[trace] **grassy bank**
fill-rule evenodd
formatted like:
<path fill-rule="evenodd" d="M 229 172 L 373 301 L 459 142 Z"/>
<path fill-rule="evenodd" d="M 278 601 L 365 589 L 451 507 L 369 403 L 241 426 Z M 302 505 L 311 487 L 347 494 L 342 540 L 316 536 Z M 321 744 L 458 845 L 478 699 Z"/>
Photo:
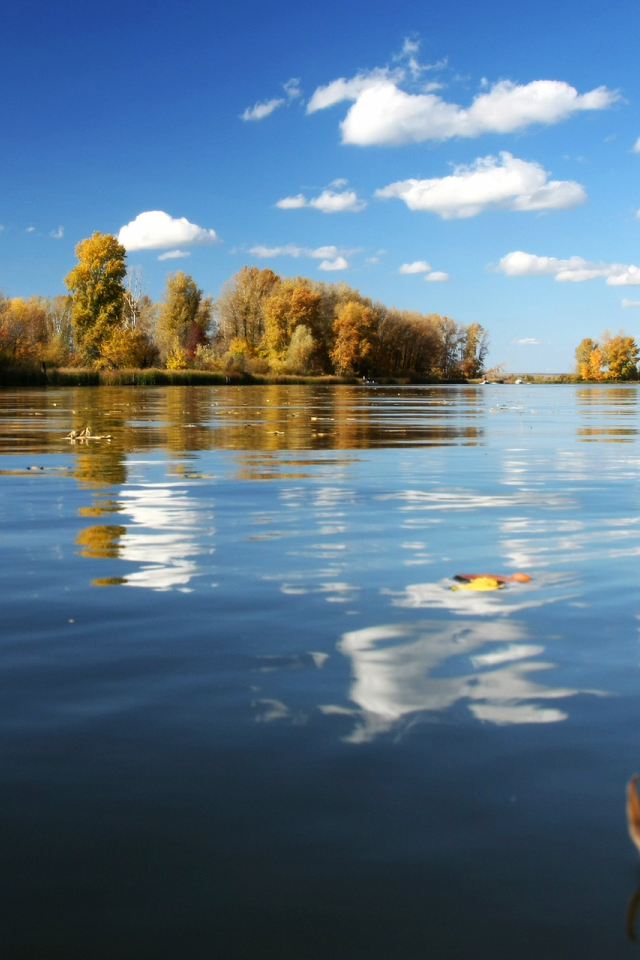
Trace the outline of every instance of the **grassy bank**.
<path fill-rule="evenodd" d="M 43 386 L 158 386 L 181 385 L 240 385 L 244 384 L 263 385 L 273 384 L 332 385 L 360 385 L 363 381 L 356 377 L 234 374 L 229 376 L 216 372 L 197 370 L 137 369 L 97 370 L 74 368 L 51 369 L 45 373 L 37 369 L 19 368 L 0 369 L 0 387 Z M 459 382 L 464 383 L 468 381 L 444 381 L 401 378 L 382 378 L 375 383 L 394 385 Z"/>

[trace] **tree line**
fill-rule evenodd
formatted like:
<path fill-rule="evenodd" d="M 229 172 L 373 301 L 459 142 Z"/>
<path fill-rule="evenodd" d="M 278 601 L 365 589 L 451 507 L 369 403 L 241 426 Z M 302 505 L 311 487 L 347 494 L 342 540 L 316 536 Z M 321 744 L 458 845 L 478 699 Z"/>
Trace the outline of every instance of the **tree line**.
<path fill-rule="evenodd" d="M 231 373 L 415 377 L 448 379 L 480 376 L 488 350 L 488 333 L 480 324 L 463 325 L 445 316 L 389 308 L 362 295 L 344 282 L 330 284 L 303 277 L 282 278 L 271 270 L 246 265 L 225 283 L 217 299 L 207 296 L 184 271 L 168 274 L 162 299 L 155 304 L 143 291 L 140 269 L 127 270 L 125 249 L 113 235 L 96 233 L 76 245 L 77 263 L 64 279 L 69 294 L 54 297 L 8 298 L 0 294 L 0 366 L 52 365 L 118 369 L 159 366 L 173 370 L 193 368 Z"/>
<path fill-rule="evenodd" d="M 622 328 L 617 335 L 613 336 L 610 330 L 606 330 L 598 341 L 585 337 L 575 350 L 576 372 L 581 379 L 588 381 L 625 380 L 639 380 L 638 363 L 640 359 L 640 351 L 634 337 L 626 336 Z"/>

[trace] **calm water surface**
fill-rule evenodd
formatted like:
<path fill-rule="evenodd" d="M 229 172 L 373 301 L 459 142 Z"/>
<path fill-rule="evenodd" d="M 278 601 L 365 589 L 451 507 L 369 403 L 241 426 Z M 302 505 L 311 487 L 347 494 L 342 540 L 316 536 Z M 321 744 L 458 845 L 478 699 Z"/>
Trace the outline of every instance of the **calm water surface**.
<path fill-rule="evenodd" d="M 273 387 L 19 389 L 0 391 L 0 546 L 2 553 L 0 820 L 3 882 L 0 954 L 10 960 L 426 960 L 566 959 L 634 957 L 640 862 L 626 834 L 623 787 L 640 763 L 640 455 L 637 387 L 506 386 L 427 388 Z M 452 589 L 456 573 L 520 571 L 534 579 L 489 594 Z M 73 443 L 64 436 L 86 426 L 107 439 Z"/>

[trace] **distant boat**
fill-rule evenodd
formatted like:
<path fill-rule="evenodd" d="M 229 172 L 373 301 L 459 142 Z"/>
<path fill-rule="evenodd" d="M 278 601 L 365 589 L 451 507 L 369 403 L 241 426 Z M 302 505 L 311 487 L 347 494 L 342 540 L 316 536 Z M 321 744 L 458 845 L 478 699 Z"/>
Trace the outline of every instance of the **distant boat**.
<path fill-rule="evenodd" d="M 523 384 L 524 382 L 525 381 L 521 378 L 517 378 L 515 381 L 515 384 Z"/>

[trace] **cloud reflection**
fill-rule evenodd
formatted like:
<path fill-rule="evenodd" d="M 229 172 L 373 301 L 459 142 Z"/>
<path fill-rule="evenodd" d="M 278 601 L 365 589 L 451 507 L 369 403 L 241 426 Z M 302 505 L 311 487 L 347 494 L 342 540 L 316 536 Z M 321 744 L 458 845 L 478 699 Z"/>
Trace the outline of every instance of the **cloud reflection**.
<path fill-rule="evenodd" d="M 330 705 L 320 707 L 325 714 L 344 713 L 357 717 L 356 728 L 344 739 L 353 743 L 367 742 L 400 726 L 420 713 L 443 712 L 459 701 L 467 701 L 469 712 L 479 720 L 496 724 L 522 724 L 559 722 L 567 718 L 567 713 L 555 706 L 547 706 L 546 701 L 563 699 L 584 691 L 535 683 L 528 675 L 551 669 L 555 664 L 531 659 L 544 651 L 544 647 L 521 643 L 528 638 L 525 625 L 503 620 L 495 622 L 429 621 L 384 625 L 344 633 L 337 649 L 351 660 L 353 679 L 349 694 L 358 709 L 352 710 Z M 483 648 L 487 651 L 471 656 L 472 652 Z"/>
<path fill-rule="evenodd" d="M 101 586 L 120 584 L 157 590 L 188 589 L 187 585 L 198 572 L 197 556 L 214 550 L 203 546 L 203 535 L 215 532 L 208 525 L 213 518 L 209 511 L 190 499 L 183 487 L 168 483 L 125 487 L 119 494 L 118 511 L 119 519 L 126 520 L 126 525 L 98 525 L 89 527 L 79 532 L 76 541 L 83 556 L 99 558 L 117 558 L 137 565 L 138 569 L 131 572 L 127 570 L 126 577 L 105 577 L 94 580 L 94 584 Z M 92 514 L 101 512 L 98 505 Z"/>

